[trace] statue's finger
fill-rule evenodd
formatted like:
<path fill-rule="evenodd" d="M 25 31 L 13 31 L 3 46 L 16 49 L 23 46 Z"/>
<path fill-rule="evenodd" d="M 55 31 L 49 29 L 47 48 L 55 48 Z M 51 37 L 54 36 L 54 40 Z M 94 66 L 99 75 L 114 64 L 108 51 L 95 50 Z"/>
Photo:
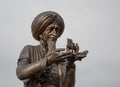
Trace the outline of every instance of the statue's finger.
<path fill-rule="evenodd" d="M 84 54 L 88 54 L 88 50 L 86 50 L 82 53 Z"/>
<path fill-rule="evenodd" d="M 85 51 L 77 53 L 76 55 L 87 55 L 88 54 L 88 50 L 85 50 Z"/>
<path fill-rule="evenodd" d="M 56 52 L 65 51 L 65 48 L 59 48 L 54 51 Z"/>
<path fill-rule="evenodd" d="M 65 53 L 67 54 L 60 55 L 56 57 L 56 61 L 61 60 L 67 59 L 71 57 L 73 55 L 71 54 Z"/>

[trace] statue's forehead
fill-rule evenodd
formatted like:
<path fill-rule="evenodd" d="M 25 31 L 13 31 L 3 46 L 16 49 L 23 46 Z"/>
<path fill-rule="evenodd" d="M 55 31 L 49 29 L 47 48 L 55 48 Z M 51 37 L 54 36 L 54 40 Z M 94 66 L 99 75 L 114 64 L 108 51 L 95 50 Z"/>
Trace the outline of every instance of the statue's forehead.
<path fill-rule="evenodd" d="M 48 27 L 54 27 L 52 26 L 56 27 L 60 27 L 58 23 L 55 21 L 54 22 L 48 25 Z"/>

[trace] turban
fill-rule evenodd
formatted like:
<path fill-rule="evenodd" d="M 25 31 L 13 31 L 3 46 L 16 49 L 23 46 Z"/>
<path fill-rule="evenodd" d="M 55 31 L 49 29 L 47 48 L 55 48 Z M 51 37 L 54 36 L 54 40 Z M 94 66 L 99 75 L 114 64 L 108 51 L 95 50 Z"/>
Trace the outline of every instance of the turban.
<path fill-rule="evenodd" d="M 32 31 L 31 29 L 33 37 L 37 40 L 39 41 L 39 35 L 41 35 L 44 30 L 45 30 L 47 26 L 51 24 L 55 21 L 57 22 L 58 26 L 60 26 L 60 31 L 58 37 L 60 37 L 64 30 L 64 22 L 62 18 L 58 13 L 51 11 L 48 11 L 41 13 L 36 16 L 33 21 L 31 27 Z"/>

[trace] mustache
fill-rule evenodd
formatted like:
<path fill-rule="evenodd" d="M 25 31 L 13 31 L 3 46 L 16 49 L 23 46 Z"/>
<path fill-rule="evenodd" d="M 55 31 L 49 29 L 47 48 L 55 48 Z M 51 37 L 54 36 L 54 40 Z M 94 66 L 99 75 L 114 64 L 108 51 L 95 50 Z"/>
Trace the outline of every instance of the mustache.
<path fill-rule="evenodd" d="M 49 40 L 53 40 L 53 41 L 57 39 L 57 36 L 56 35 L 48 34 L 50 35 L 46 35 L 44 39 Z"/>

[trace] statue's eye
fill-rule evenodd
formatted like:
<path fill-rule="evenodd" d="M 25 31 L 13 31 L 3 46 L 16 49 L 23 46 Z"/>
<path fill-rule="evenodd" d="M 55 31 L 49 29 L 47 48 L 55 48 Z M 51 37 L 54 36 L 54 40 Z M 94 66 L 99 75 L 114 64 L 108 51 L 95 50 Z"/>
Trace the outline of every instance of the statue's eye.
<path fill-rule="evenodd" d="M 58 27 L 53 27 L 55 26 L 51 27 L 51 28 L 50 32 L 51 31 L 54 29 L 56 30 L 54 31 L 58 31 Z"/>
<path fill-rule="evenodd" d="M 56 27 L 55 30 L 58 31 L 58 27 Z"/>
<path fill-rule="evenodd" d="M 51 27 L 50 26 L 48 30 L 50 31 L 48 33 L 52 32 L 54 30 L 57 32 L 55 33 L 59 33 L 59 28 L 54 26 Z"/>
<path fill-rule="evenodd" d="M 51 27 L 51 31 L 55 28 L 53 27 L 55 26 Z"/>

